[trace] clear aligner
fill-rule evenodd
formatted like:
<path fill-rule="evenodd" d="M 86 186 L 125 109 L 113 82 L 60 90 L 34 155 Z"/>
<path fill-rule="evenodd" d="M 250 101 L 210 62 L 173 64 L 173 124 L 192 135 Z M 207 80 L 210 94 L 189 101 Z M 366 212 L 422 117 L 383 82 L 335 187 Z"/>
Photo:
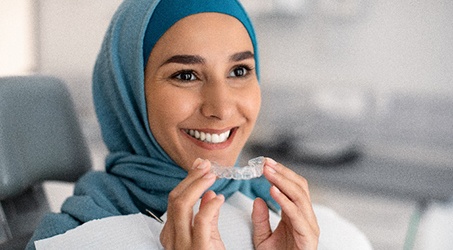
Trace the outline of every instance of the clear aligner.
<path fill-rule="evenodd" d="M 212 161 L 211 172 L 213 173 L 219 178 L 233 179 L 238 180 L 246 180 L 262 176 L 265 159 L 264 157 L 258 157 L 252 159 L 248 161 L 248 166 L 240 167 L 228 167 L 222 166 Z"/>

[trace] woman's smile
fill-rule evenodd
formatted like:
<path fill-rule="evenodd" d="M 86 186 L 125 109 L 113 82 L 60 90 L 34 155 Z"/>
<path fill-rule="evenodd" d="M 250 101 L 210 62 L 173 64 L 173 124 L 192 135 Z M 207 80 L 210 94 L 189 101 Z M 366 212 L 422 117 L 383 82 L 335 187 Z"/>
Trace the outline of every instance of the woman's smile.
<path fill-rule="evenodd" d="M 208 132 L 205 130 L 188 129 L 184 129 L 184 132 L 194 138 L 198 141 L 204 142 L 210 144 L 221 144 L 227 141 L 232 131 L 230 129 L 224 132 L 218 133 L 212 132 Z"/>
<path fill-rule="evenodd" d="M 190 142 L 199 147 L 205 150 L 222 150 L 226 149 L 231 145 L 234 140 L 235 135 L 238 128 L 237 127 L 225 130 L 220 130 L 219 132 L 215 132 L 216 130 L 211 130 L 203 129 L 205 130 L 189 129 L 185 129 L 181 130 L 184 135 Z M 221 133 L 220 131 L 225 131 Z"/>

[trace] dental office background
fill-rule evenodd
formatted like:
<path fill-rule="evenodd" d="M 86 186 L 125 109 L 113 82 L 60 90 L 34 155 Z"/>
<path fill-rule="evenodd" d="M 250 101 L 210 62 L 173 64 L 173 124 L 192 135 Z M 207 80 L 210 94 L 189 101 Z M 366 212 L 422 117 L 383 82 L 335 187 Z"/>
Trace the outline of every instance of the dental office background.
<path fill-rule="evenodd" d="M 262 89 L 291 89 L 316 93 L 315 104 L 322 109 L 349 117 L 369 115 L 371 109 L 375 115 L 389 112 L 388 97 L 396 93 L 405 95 L 444 99 L 453 98 L 453 1 L 445 0 L 422 1 L 413 0 L 241 0 L 255 23 L 260 48 Z M 36 73 L 60 77 L 67 83 L 75 102 L 77 111 L 92 152 L 94 169 L 102 170 L 106 151 L 99 134 L 91 97 L 91 75 L 97 53 L 111 17 L 122 0 L 0 0 L 0 76 Z M 314 201 L 330 206 L 360 228 L 369 237 L 375 249 L 402 249 L 406 246 L 416 204 L 407 200 L 400 200 L 376 194 L 352 193 L 312 185 Z M 453 206 L 449 202 L 430 206 L 425 214 L 429 219 L 421 219 L 413 245 L 418 249 L 453 249 L 453 243 L 443 241 L 442 235 L 453 235 Z M 61 203 L 71 192 L 73 186 L 62 183 L 48 182 L 46 187 L 53 211 L 57 211 Z M 371 106 L 368 98 L 371 94 L 373 101 Z M 280 109 L 284 117 L 285 107 Z"/>

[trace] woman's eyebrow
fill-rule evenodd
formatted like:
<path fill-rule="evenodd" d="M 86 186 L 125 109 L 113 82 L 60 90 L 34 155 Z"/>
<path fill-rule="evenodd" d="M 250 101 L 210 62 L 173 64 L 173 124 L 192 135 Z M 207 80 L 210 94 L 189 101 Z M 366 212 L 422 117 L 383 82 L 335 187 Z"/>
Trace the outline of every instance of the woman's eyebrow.
<path fill-rule="evenodd" d="M 236 62 L 252 58 L 254 58 L 254 54 L 250 51 L 246 51 L 242 52 L 236 53 L 231 56 L 230 57 L 230 61 Z"/>
<path fill-rule="evenodd" d="M 174 55 L 165 61 L 161 66 L 172 63 L 185 64 L 191 65 L 192 64 L 203 64 L 205 63 L 205 59 L 200 56 L 194 55 Z M 239 52 L 234 54 L 230 56 L 230 61 L 236 62 L 252 58 L 254 58 L 254 54 L 250 51 L 246 51 L 242 52 Z"/>
<path fill-rule="evenodd" d="M 205 59 L 199 56 L 195 55 L 174 55 L 165 61 L 161 66 L 172 63 L 185 64 L 203 64 L 205 63 Z"/>

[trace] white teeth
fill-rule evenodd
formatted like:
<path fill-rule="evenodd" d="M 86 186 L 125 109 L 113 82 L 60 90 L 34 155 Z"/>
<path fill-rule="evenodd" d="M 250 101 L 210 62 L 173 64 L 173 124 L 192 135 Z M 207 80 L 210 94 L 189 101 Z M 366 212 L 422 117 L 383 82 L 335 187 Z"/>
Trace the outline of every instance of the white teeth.
<path fill-rule="evenodd" d="M 220 136 L 217 134 L 213 134 L 211 137 L 212 144 L 213 143 L 219 143 L 220 141 Z"/>
<path fill-rule="evenodd" d="M 225 141 L 228 137 L 226 133 L 222 133 L 222 135 L 221 133 L 218 140 L 221 141 Z"/>
<path fill-rule="evenodd" d="M 196 131 L 194 132 L 195 138 L 199 139 L 200 137 L 200 132 L 198 131 Z"/>
<path fill-rule="evenodd" d="M 195 130 L 186 130 L 185 132 L 191 136 L 201 141 L 202 141 L 215 144 L 225 142 L 228 138 L 230 134 L 230 130 L 220 134 L 213 134 L 202 132 Z"/>
<path fill-rule="evenodd" d="M 204 141 L 206 138 L 206 134 L 204 132 L 200 132 L 200 137 L 197 139 L 201 139 L 199 140 Z"/>

